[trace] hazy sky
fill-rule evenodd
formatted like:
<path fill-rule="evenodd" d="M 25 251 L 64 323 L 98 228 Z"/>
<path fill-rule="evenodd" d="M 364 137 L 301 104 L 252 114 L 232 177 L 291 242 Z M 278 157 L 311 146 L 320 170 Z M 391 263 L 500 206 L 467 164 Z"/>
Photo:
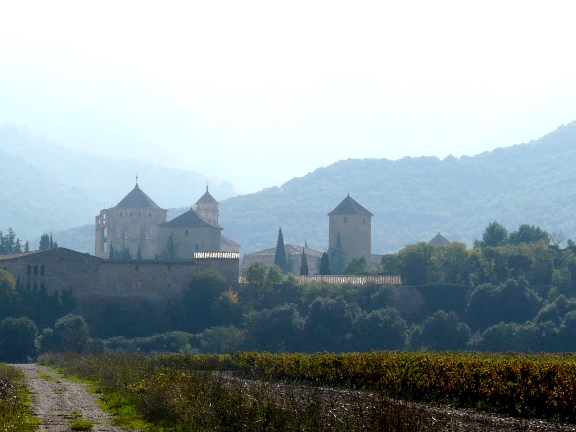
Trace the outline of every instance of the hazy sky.
<path fill-rule="evenodd" d="M 155 160 L 165 165 L 196 170 L 212 178 L 231 181 L 238 192 L 244 193 L 275 185 L 344 158 L 396 158 L 425 155 L 469 155 L 538 138 L 560 125 L 576 119 L 576 7 L 574 2 L 439 1 L 307 2 L 244 1 L 224 2 L 114 2 L 4 2 L 0 15 L 0 122 L 27 125 L 32 133 L 66 146 L 105 154 Z"/>

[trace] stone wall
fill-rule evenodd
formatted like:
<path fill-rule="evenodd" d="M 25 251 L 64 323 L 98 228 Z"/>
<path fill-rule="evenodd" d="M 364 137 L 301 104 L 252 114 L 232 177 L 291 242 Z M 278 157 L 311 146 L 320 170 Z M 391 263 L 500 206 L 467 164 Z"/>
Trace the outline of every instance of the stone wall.
<path fill-rule="evenodd" d="M 19 279 L 21 285 L 36 289 L 44 287 L 50 292 L 65 289 L 71 290 L 79 301 L 92 298 L 124 298 L 128 297 L 145 298 L 152 300 L 164 300 L 178 297 L 187 286 L 192 278 L 199 273 L 208 269 L 219 271 L 233 287 L 238 283 L 239 271 L 239 262 L 238 255 L 226 258 L 199 258 L 188 260 L 176 260 L 172 261 L 150 260 L 110 261 L 62 248 L 30 252 L 21 254 L 0 256 L 0 268 L 5 269 Z"/>
<path fill-rule="evenodd" d="M 160 252 L 165 249 L 168 239 L 171 233 L 177 246 L 178 256 L 183 259 L 190 259 L 194 256 L 194 252 L 201 251 L 220 251 L 220 241 L 221 229 L 210 226 L 202 226 L 200 227 L 161 227 L 160 243 L 158 248 Z"/>

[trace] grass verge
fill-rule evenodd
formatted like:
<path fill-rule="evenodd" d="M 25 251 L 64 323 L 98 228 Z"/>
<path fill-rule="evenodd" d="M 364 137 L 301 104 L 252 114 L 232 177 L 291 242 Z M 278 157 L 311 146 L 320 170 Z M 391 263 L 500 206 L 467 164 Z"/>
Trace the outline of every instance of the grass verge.
<path fill-rule="evenodd" d="M 0 365 L 0 432 L 29 432 L 34 431 L 39 423 L 39 419 L 33 416 L 30 410 L 31 399 L 30 394 L 26 387 L 26 382 L 24 374 L 16 368 L 5 365 Z"/>

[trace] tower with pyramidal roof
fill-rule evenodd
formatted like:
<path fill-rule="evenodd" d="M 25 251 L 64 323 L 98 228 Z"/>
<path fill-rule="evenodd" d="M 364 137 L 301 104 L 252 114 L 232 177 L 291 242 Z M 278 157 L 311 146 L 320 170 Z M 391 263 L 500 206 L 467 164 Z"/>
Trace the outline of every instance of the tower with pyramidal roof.
<path fill-rule="evenodd" d="M 159 225 L 166 222 L 168 210 L 161 208 L 147 195 L 142 191 L 137 182 L 134 189 L 127 194 L 117 205 L 111 208 L 101 210 L 95 221 L 95 253 L 97 257 L 109 259 L 111 246 L 116 252 L 127 248 L 135 258 L 139 247 L 143 259 L 153 259 L 158 252 L 158 243 L 160 235 L 160 229 Z"/>
<path fill-rule="evenodd" d="M 348 195 L 335 209 L 328 213 L 329 219 L 329 250 L 331 270 L 337 273 L 342 271 L 344 266 L 353 259 L 363 257 L 370 263 L 371 261 L 371 217 L 374 215 L 353 199 Z M 332 266 L 336 264 L 332 258 L 342 255 L 342 262 L 340 265 L 342 268 L 332 269 Z"/>

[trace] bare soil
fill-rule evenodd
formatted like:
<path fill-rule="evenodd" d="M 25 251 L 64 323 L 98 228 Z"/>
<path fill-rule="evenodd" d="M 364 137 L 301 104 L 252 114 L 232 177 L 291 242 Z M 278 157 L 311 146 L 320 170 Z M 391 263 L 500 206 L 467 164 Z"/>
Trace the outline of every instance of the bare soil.
<path fill-rule="evenodd" d="M 14 365 L 22 370 L 27 376 L 29 389 L 32 393 L 33 402 L 32 411 L 40 420 L 38 431 L 62 432 L 70 430 L 70 421 L 75 418 L 81 418 L 93 422 L 92 431 L 105 432 L 121 432 L 127 430 L 112 425 L 109 414 L 100 409 L 93 395 L 87 392 L 85 384 L 70 381 L 51 370 L 35 364 L 20 364 Z"/>

